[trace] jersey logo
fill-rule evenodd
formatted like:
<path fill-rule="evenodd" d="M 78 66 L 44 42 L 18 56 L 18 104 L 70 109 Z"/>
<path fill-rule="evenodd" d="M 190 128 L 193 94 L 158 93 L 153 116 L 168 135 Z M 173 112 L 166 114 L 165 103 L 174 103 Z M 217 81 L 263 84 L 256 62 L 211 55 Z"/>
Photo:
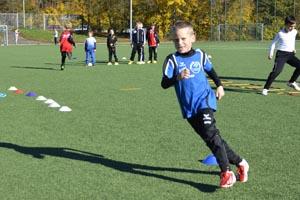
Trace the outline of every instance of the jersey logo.
<path fill-rule="evenodd" d="M 198 74 L 201 70 L 203 70 L 201 66 L 200 62 L 196 61 L 197 62 L 194 61 L 193 62 L 192 61 L 190 65 L 190 69 L 194 74 Z"/>
<path fill-rule="evenodd" d="M 180 62 L 178 67 L 179 69 L 179 73 L 180 73 L 185 69 L 187 68 L 185 63 L 184 62 Z"/>

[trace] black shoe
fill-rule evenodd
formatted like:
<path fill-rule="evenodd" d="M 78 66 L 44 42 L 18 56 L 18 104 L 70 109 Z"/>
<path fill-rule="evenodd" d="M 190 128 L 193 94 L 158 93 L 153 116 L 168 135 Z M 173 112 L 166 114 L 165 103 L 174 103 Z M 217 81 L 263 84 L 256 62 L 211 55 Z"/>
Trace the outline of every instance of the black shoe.
<path fill-rule="evenodd" d="M 64 70 L 65 67 L 63 66 L 65 65 L 61 65 L 61 70 Z"/>

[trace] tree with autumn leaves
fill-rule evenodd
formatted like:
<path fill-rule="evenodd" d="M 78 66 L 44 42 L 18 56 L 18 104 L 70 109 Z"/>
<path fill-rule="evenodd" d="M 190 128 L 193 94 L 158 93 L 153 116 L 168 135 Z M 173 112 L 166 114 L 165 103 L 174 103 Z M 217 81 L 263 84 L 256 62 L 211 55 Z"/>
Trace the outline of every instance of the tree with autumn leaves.
<path fill-rule="evenodd" d="M 295 15 L 298 21 L 300 21 L 300 2 L 293 0 L 132 0 L 133 8 L 133 21 L 141 21 L 147 26 L 153 23 L 159 28 L 159 33 L 161 37 L 167 37 L 171 25 L 178 19 L 190 21 L 194 26 L 198 39 L 208 39 L 210 35 L 211 27 L 220 24 L 231 24 L 235 25 L 261 23 L 265 25 L 265 29 L 266 36 L 271 35 L 282 25 L 284 17 L 288 15 Z M 91 28 L 101 31 L 112 27 L 119 32 L 129 29 L 129 15 L 130 0 L 25 0 L 26 4 L 26 12 L 36 12 L 57 15 L 73 14 L 81 16 L 83 23 L 88 24 Z M 0 3 L 0 12 L 22 12 L 22 7 L 21 0 L 2 0 Z"/>

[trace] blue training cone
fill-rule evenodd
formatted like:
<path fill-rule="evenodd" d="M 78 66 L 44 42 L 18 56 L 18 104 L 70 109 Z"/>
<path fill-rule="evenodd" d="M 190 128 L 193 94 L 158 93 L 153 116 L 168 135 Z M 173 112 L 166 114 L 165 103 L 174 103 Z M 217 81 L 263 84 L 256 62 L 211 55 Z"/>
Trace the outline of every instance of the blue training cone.
<path fill-rule="evenodd" d="M 34 92 L 28 92 L 26 95 L 26 96 L 31 97 L 36 97 L 38 95 Z"/>
<path fill-rule="evenodd" d="M 4 98 L 8 95 L 6 93 L 0 92 L 0 98 Z"/>
<path fill-rule="evenodd" d="M 202 162 L 203 164 L 211 166 L 217 166 L 218 164 L 218 163 L 214 155 L 212 154 L 208 155 Z"/>

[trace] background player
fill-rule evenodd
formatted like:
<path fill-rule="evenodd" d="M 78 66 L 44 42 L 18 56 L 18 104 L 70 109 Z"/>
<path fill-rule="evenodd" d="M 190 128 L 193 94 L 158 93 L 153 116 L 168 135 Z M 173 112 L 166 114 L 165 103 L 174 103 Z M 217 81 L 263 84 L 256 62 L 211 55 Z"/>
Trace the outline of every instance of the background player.
<path fill-rule="evenodd" d="M 89 31 L 88 35 L 90 36 L 85 40 L 85 50 L 86 56 L 85 63 L 87 67 L 89 63 L 92 63 L 92 66 L 96 65 L 95 64 L 95 60 L 96 44 L 96 40 L 93 36 L 93 31 Z"/>
<path fill-rule="evenodd" d="M 270 87 L 272 83 L 276 78 L 282 71 L 285 63 L 287 63 L 292 66 L 296 68 L 293 74 L 287 84 L 288 86 L 293 88 L 298 91 L 300 91 L 300 87 L 296 81 L 300 74 L 300 61 L 295 55 L 296 52 L 295 47 L 295 42 L 297 31 L 295 28 L 296 24 L 295 16 L 289 16 L 285 18 L 285 28 L 279 31 L 272 42 L 269 53 L 268 59 L 272 59 L 276 43 L 278 43 L 277 49 L 274 66 L 272 71 L 269 75 L 262 92 L 263 95 L 267 95 Z"/>
<path fill-rule="evenodd" d="M 146 36 L 147 42 L 148 40 L 149 52 L 149 61 L 148 59 L 147 63 L 157 63 L 157 47 L 158 47 L 160 42 L 159 39 L 158 34 L 156 30 L 155 25 L 151 25 L 151 26 L 148 30 Z"/>
<path fill-rule="evenodd" d="M 118 58 L 116 54 L 116 46 L 117 38 L 115 34 L 114 35 L 114 31 L 112 28 L 110 30 L 109 28 L 109 32 L 107 38 L 107 45 L 109 56 L 109 60 L 108 65 L 112 65 L 112 56 L 114 56 L 115 62 L 115 63 L 113 64 L 118 65 Z"/>
<path fill-rule="evenodd" d="M 64 70 L 65 66 L 65 61 L 67 56 L 68 56 L 70 60 L 72 54 L 73 46 L 75 47 L 76 46 L 72 36 L 72 32 L 71 32 L 69 24 L 64 27 L 64 30 L 61 35 L 60 38 L 60 43 L 61 61 L 61 70 Z"/>
<path fill-rule="evenodd" d="M 134 60 L 136 52 L 138 52 L 138 60 L 137 64 L 145 64 L 144 59 L 144 53 L 145 35 L 146 37 L 145 32 L 143 28 L 143 23 L 139 22 L 136 22 L 136 28 L 132 31 L 132 35 L 131 44 L 132 50 L 130 60 L 128 64 L 132 64 Z"/>

